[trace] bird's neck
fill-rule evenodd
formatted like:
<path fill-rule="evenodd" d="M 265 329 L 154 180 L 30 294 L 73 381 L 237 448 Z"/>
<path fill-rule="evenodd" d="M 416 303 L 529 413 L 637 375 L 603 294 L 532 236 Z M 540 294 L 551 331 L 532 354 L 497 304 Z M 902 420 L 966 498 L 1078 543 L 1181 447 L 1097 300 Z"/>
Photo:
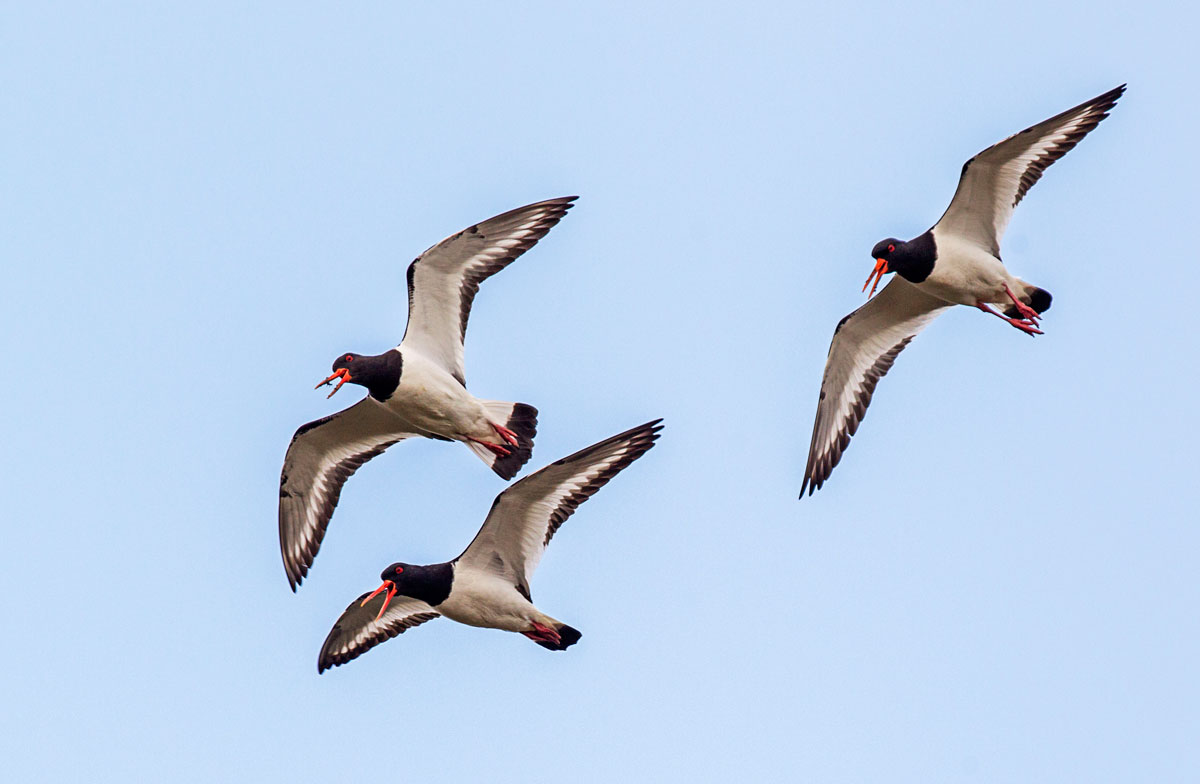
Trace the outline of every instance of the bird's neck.
<path fill-rule="evenodd" d="M 450 593 L 454 577 L 454 566 L 448 562 L 425 566 L 409 566 L 406 571 L 403 591 L 404 595 L 423 601 L 432 606 L 437 606 L 447 599 Z"/>
<path fill-rule="evenodd" d="M 917 237 L 900 245 L 889 260 L 889 270 L 895 272 L 910 282 L 915 283 L 923 282 L 932 272 L 937 256 L 936 243 L 931 230 Z"/>
<path fill-rule="evenodd" d="M 390 398 L 398 386 L 401 377 L 403 361 L 400 352 L 394 349 L 377 356 L 360 356 L 355 362 L 351 374 L 354 382 L 366 387 L 371 397 L 383 402 Z"/>

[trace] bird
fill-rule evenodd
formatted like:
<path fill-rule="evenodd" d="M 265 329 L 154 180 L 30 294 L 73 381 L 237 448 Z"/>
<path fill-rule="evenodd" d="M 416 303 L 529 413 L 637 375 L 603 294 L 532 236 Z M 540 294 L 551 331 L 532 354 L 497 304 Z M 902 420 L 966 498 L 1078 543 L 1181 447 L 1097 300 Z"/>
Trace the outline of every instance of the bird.
<path fill-rule="evenodd" d="M 335 623 L 318 656 L 318 673 L 350 661 L 368 650 L 413 627 L 442 616 L 467 625 L 520 633 L 553 652 L 567 649 L 582 637 L 578 630 L 541 612 L 532 602 L 530 580 L 551 538 L 577 507 L 653 446 L 663 427 L 659 418 L 611 437 L 557 461 L 511 485 L 497 496 L 480 530 L 464 552 L 452 561 L 430 565 L 392 564 L 381 573 L 382 584 L 373 592 L 363 594 L 350 604 Z"/>
<path fill-rule="evenodd" d="M 1009 274 L 1000 258 L 1000 241 L 1015 208 L 1049 166 L 1068 152 L 1106 117 L 1126 89 L 1123 85 L 1030 127 L 980 152 L 964 164 L 955 194 L 944 214 L 930 230 L 907 242 L 892 237 L 878 242 L 871 251 L 876 263 L 862 290 L 871 286 L 868 302 L 842 319 L 835 328 L 822 379 L 809 453 L 800 495 L 814 493 L 830 476 L 861 422 L 878 383 L 911 340 L 941 313 L 955 304 L 971 306 L 998 317 L 1030 336 L 1041 334 L 1040 319 L 1052 302 L 1051 293 Z M 876 297 L 874 293 L 884 274 L 897 273 Z"/>
<path fill-rule="evenodd" d="M 298 427 L 286 452 L 280 480 L 279 537 L 285 571 L 293 593 L 306 576 L 319 549 L 345 482 L 359 467 L 405 438 L 420 437 L 464 443 L 504 480 L 510 480 L 530 458 L 537 425 L 537 409 L 529 404 L 480 399 L 467 392 L 464 369 L 464 339 L 473 300 L 482 281 L 497 273 L 538 242 L 566 214 L 577 197 L 571 196 L 541 201 L 503 213 L 450 236 L 423 252 L 407 267 L 408 323 L 401 344 L 378 355 L 341 353 L 332 364 L 333 373 L 316 388 L 336 382 L 329 398 L 347 383 L 365 386 L 368 396 L 344 410 Z"/>

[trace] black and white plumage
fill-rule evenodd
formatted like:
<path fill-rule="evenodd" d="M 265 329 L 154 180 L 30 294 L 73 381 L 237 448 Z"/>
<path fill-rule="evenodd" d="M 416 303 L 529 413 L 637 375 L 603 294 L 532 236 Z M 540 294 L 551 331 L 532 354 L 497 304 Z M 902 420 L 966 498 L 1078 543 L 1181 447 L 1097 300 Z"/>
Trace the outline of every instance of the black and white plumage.
<path fill-rule="evenodd" d="M 330 632 L 323 646 L 318 665 L 319 673 L 352 660 L 367 650 L 400 634 L 408 629 L 442 616 L 425 601 L 404 597 L 392 599 L 383 615 L 378 614 L 387 596 L 364 593 L 347 607 Z"/>
<path fill-rule="evenodd" d="M 453 561 L 428 566 L 394 563 L 382 572 L 383 585 L 373 594 L 363 594 L 348 607 L 335 624 L 321 649 L 318 672 L 350 661 L 376 645 L 420 623 L 441 616 L 472 626 L 519 632 L 550 650 L 563 650 L 580 639 L 579 631 L 541 612 L 532 603 L 530 581 L 552 536 L 579 505 L 652 447 L 662 429 L 661 420 L 655 420 L 605 440 L 558 461 L 521 480 L 497 496 L 482 527 L 465 551 Z"/>
<path fill-rule="evenodd" d="M 463 442 L 503 479 L 511 479 L 530 457 L 537 424 L 537 410 L 528 404 L 478 399 L 466 390 L 463 341 L 473 300 L 481 282 L 505 267 L 540 240 L 567 213 L 576 197 L 563 197 L 527 205 L 467 228 L 424 251 L 407 269 L 409 320 L 401 344 L 379 355 L 342 354 L 333 364 L 334 373 L 321 384 L 338 383 L 331 395 L 347 382 L 366 387 L 367 397 L 344 411 L 299 427 L 288 449 L 281 476 L 279 516 L 280 547 L 289 583 L 294 591 L 306 575 L 319 548 L 345 481 L 364 463 L 401 440 L 416 436 Z"/>
<path fill-rule="evenodd" d="M 449 371 L 465 387 L 464 343 L 468 320 L 474 298 L 482 281 L 503 269 L 535 244 L 553 228 L 572 206 L 577 197 L 571 196 L 543 201 L 513 210 L 466 229 L 426 250 L 408 267 L 409 320 L 400 348 L 413 350 Z"/>
<path fill-rule="evenodd" d="M 1009 274 L 1000 258 L 1000 241 L 1016 206 L 1049 165 L 1063 156 L 1104 119 L 1124 91 L 1123 85 L 995 144 L 964 163 L 956 193 L 945 213 L 931 229 L 909 242 L 891 238 L 879 242 L 871 252 L 877 263 L 867 286 L 891 272 L 898 273 L 879 294 L 843 319 L 835 330 L 824 372 L 801 495 L 821 487 L 839 461 L 861 421 L 877 384 L 909 342 L 941 312 L 955 304 L 970 305 L 999 317 L 1030 335 L 1041 334 L 1039 320 L 1052 301 L 1050 293 Z"/>

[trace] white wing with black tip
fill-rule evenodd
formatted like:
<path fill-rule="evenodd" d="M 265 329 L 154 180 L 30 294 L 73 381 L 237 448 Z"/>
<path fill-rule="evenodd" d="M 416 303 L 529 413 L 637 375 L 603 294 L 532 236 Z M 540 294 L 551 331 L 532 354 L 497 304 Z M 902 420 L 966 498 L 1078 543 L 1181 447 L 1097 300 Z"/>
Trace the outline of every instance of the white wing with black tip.
<path fill-rule="evenodd" d="M 823 484 L 837 464 L 864 416 L 878 382 L 888 371 L 898 355 L 918 333 L 951 304 L 927 294 L 899 276 L 895 276 L 879 294 L 842 320 L 836 328 L 825 367 L 801 495 L 807 490 L 810 495 Z"/>
<path fill-rule="evenodd" d="M 459 567 L 489 571 L 509 578 L 520 591 L 530 598 L 530 580 L 552 536 L 580 504 L 606 484 L 618 473 L 651 448 L 662 429 L 661 420 L 655 420 L 603 441 L 555 462 L 514 484 L 497 497 L 480 531 L 458 560 Z"/>
<path fill-rule="evenodd" d="M 401 440 L 423 434 L 369 396 L 348 409 L 301 426 L 295 433 L 285 456 L 280 485 L 279 520 L 280 545 L 285 569 L 293 592 L 301 582 L 317 553 L 345 482 L 363 464 Z"/>
<path fill-rule="evenodd" d="M 363 601 L 371 594 L 365 593 L 349 605 L 336 622 L 326 639 L 319 654 L 318 673 L 352 660 L 373 647 L 400 634 L 408 629 L 441 616 L 430 605 L 420 600 L 401 596 L 393 598 L 383 615 L 376 620 L 386 596 L 386 592 L 379 594 L 363 605 Z"/>
<path fill-rule="evenodd" d="M 409 318 L 401 348 L 409 347 L 435 361 L 465 385 L 463 342 L 473 299 L 481 282 L 505 267 L 540 240 L 563 216 L 577 197 L 572 196 L 553 199 L 521 207 L 470 227 L 440 242 L 420 255 L 408 268 Z"/>
<path fill-rule="evenodd" d="M 1105 118 L 1125 89 L 1123 85 L 1018 133 L 981 152 L 964 165 L 956 192 L 946 212 L 934 228 L 934 232 L 951 232 L 974 242 L 999 258 L 999 244 L 1015 207 L 1047 168 L 1070 150 Z"/>

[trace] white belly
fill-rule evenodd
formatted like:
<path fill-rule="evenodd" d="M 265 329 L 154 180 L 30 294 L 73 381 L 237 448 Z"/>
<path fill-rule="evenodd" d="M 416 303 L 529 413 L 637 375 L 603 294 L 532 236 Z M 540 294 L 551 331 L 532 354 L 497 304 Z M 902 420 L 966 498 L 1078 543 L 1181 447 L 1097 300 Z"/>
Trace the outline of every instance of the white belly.
<path fill-rule="evenodd" d="M 941 237 L 935 234 L 938 257 L 933 270 L 927 279 L 918 285 L 923 291 L 949 302 L 974 306 L 977 302 L 994 303 L 1011 303 L 1004 290 L 1005 284 L 1016 290 L 1019 284 L 1007 271 L 1001 261 L 974 243 L 959 240 L 953 236 Z"/>
<path fill-rule="evenodd" d="M 406 349 L 403 353 L 403 363 L 399 385 L 385 404 L 400 416 L 418 427 L 444 437 L 461 441 L 468 436 L 482 439 L 495 436 L 483 406 L 460 383 L 441 367 L 413 351 Z"/>
<path fill-rule="evenodd" d="M 545 617 L 506 580 L 489 574 L 470 571 L 457 571 L 455 577 L 454 586 L 450 597 L 437 607 L 438 611 L 448 618 L 467 625 L 518 632 L 530 630 L 533 620 Z"/>

